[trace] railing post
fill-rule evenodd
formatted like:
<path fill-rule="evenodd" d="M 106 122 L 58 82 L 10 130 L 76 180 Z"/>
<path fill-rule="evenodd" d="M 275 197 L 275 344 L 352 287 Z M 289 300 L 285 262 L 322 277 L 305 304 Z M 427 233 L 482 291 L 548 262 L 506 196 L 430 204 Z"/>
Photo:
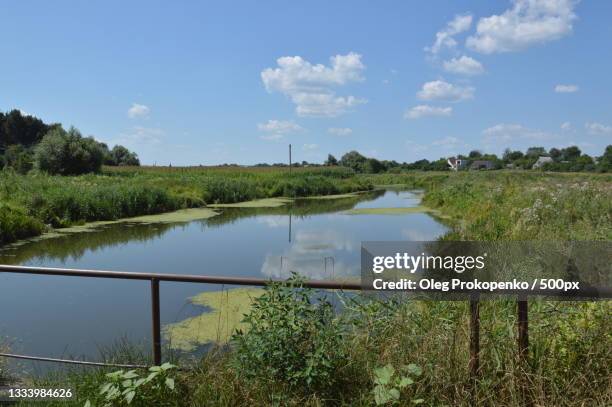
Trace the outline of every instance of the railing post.
<path fill-rule="evenodd" d="M 519 356 L 522 361 L 526 361 L 528 354 L 528 347 L 529 343 L 528 332 L 528 302 L 526 297 L 519 297 L 517 304 L 518 312 L 518 344 Z"/>
<path fill-rule="evenodd" d="M 470 300 L 470 351 L 469 368 L 471 376 L 474 380 L 477 377 L 479 369 L 480 333 L 479 300 L 477 295 L 473 295 Z"/>
<path fill-rule="evenodd" d="M 151 278 L 151 293 L 152 315 L 152 335 L 153 357 L 154 365 L 161 366 L 161 335 L 160 312 L 160 301 L 159 280 L 155 278 Z"/>

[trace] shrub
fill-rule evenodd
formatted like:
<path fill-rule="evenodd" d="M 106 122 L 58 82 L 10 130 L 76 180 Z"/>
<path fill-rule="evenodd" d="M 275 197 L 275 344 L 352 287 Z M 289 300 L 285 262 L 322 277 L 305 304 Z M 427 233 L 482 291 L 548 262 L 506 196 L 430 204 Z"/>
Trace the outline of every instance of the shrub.
<path fill-rule="evenodd" d="M 326 394 L 334 390 L 335 385 L 339 378 L 337 374 L 340 367 L 346 363 L 343 347 L 343 334 L 340 322 L 335 318 L 331 303 L 323 298 L 312 301 L 314 294 L 312 290 L 301 287 L 301 280 L 295 276 L 289 280 L 290 284 L 286 286 L 276 283 L 267 287 L 265 293 L 254 301 L 250 314 L 246 315 L 243 321 L 247 326 L 246 331 L 238 331 L 231 340 L 235 348 L 233 363 L 241 377 L 258 381 L 284 384 L 298 392 L 310 393 L 315 392 Z"/>
<path fill-rule="evenodd" d="M 99 172 L 104 158 L 104 153 L 99 143 L 90 137 L 84 138 L 77 129 L 72 128 L 67 132 L 60 127 L 55 127 L 47 133 L 36 147 L 34 160 L 37 168 L 50 174 L 69 175 L 75 175 L 93 172 Z"/>

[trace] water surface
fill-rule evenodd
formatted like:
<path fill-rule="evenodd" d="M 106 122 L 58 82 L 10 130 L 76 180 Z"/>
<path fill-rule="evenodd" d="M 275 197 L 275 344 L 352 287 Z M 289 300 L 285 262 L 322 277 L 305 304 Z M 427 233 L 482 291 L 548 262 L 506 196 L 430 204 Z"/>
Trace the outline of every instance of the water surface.
<path fill-rule="evenodd" d="M 90 232 L 73 234 L 0 249 L 0 264 L 149 272 L 270 278 L 287 278 L 293 270 L 311 279 L 358 277 L 360 270 L 360 245 L 362 240 L 432 240 L 444 233 L 447 229 L 428 214 L 416 213 L 401 215 L 346 215 L 343 211 L 354 208 L 404 207 L 419 205 L 419 195 L 412 192 L 378 191 L 353 198 L 332 200 L 303 199 L 279 208 L 228 208 L 219 215 L 208 219 L 180 224 L 114 224 L 101 227 Z M 148 343 L 150 336 L 150 288 L 148 282 L 101 279 L 9 274 L 0 272 L 0 337 L 7 337 L 12 352 L 53 357 L 77 356 L 98 359 L 98 348 L 112 343 L 122 336 L 138 343 Z M 207 290 L 222 290 L 222 286 L 163 282 L 161 286 L 161 324 L 177 322 L 201 313 L 203 308 L 189 304 L 189 297 Z"/>

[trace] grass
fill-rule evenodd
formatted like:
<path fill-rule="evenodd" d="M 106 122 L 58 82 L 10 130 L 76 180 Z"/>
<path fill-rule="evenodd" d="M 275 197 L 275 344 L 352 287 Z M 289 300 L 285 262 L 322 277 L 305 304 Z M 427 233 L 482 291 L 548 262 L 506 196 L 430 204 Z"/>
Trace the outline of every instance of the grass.
<path fill-rule="evenodd" d="M 292 380 L 260 381 L 245 380 L 235 365 L 235 351 L 225 348 L 211 351 L 195 366 L 176 377 L 184 390 L 178 399 L 183 406 L 284 405 L 297 406 L 345 405 L 358 406 L 373 405 L 374 369 L 390 364 L 396 368 L 413 363 L 421 367 L 424 373 L 401 393 L 400 405 L 410 405 L 410 399 L 424 399 L 424 406 L 489 406 L 496 405 L 519 406 L 530 404 L 540 406 L 612 406 L 612 374 L 609 367 L 612 359 L 612 307 L 610 301 L 590 302 L 557 302 L 532 300 L 529 304 L 530 336 L 528 362 L 523 364 L 517 356 L 516 335 L 516 301 L 510 300 L 481 302 L 481 368 L 479 380 L 471 380 L 468 372 L 469 344 L 469 306 L 465 302 L 395 301 L 352 301 L 352 296 L 340 295 L 346 310 L 335 319 L 342 328 L 342 362 L 334 371 L 334 387 L 330 393 L 308 392 L 288 385 Z M 556 174 L 502 171 L 496 172 L 387 174 L 340 177 L 326 176 L 335 183 L 362 186 L 399 184 L 425 190 L 423 204 L 448 217 L 453 230 L 443 239 L 500 241 L 511 240 L 589 240 L 610 241 L 612 237 L 612 176 L 604 174 Z M 55 383 L 70 384 L 80 389 L 82 398 L 97 391 L 104 378 L 100 372 L 84 371 L 64 377 Z M 121 170 L 107 178 L 124 177 L 128 180 L 138 176 L 128 170 Z M 261 175 L 246 174 L 245 178 L 278 177 L 273 170 L 264 170 Z M 240 178 L 234 169 L 221 169 L 218 173 Z M 173 178 L 182 172 L 169 169 L 167 177 Z M 184 172 L 188 176 L 199 177 L 197 169 Z M 245 216 L 263 209 L 245 209 Z M 62 405 L 82 405 L 82 400 Z M 338 200 L 338 208 L 343 209 L 343 200 Z M 283 352 L 292 352 L 278 343 Z M 303 324 L 299 318 L 294 323 Z"/>
<path fill-rule="evenodd" d="M 0 171 L 0 245 L 38 235 L 51 228 L 61 228 L 96 221 L 107 221 L 219 204 L 234 204 L 247 201 L 260 200 L 266 204 L 271 204 L 265 199 L 274 198 L 274 204 L 281 204 L 280 198 L 292 198 L 310 196 L 341 194 L 372 189 L 372 185 L 349 170 L 338 168 L 294 169 L 290 174 L 285 168 L 265 169 L 235 167 L 179 169 L 153 167 L 135 168 L 105 169 L 104 174 L 73 177 L 50 176 L 35 172 L 28 175 L 19 175 L 7 170 Z"/>

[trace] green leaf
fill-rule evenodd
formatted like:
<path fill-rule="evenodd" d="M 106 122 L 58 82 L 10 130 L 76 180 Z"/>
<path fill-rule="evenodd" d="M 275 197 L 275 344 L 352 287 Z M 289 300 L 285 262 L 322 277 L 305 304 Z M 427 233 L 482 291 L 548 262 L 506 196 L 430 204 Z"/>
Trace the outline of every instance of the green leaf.
<path fill-rule="evenodd" d="M 420 376 L 422 373 L 422 368 L 415 364 L 410 364 L 405 368 L 408 373 L 409 373 L 416 376 Z"/>
<path fill-rule="evenodd" d="M 103 385 L 100 390 L 100 394 L 103 394 L 107 392 L 113 384 L 111 383 L 107 383 Z"/>
<path fill-rule="evenodd" d="M 127 404 L 131 404 L 131 403 L 135 396 L 135 391 L 131 391 L 125 395 L 125 399 L 127 403 Z"/>
<path fill-rule="evenodd" d="M 131 370 L 127 372 L 121 376 L 125 379 L 131 379 L 139 376 L 138 375 L 135 371 L 136 370 Z"/>
<path fill-rule="evenodd" d="M 161 369 L 165 371 L 167 370 L 176 368 L 176 366 L 167 362 L 160 366 Z"/>
<path fill-rule="evenodd" d="M 402 377 L 398 385 L 399 388 L 402 389 L 409 385 L 413 384 L 414 382 L 411 378 L 407 377 Z"/>
<path fill-rule="evenodd" d="M 411 403 L 416 404 L 421 404 L 426 400 L 422 399 L 416 399 L 411 401 L 413 402 Z"/>
<path fill-rule="evenodd" d="M 174 390 L 175 386 L 175 384 L 174 379 L 170 378 L 167 378 L 165 381 L 166 386 L 172 390 Z"/>
<path fill-rule="evenodd" d="M 389 394 L 391 399 L 395 400 L 399 400 L 400 398 L 400 394 L 399 390 L 393 388 L 389 390 Z"/>
<path fill-rule="evenodd" d="M 85 405 L 84 403 L 84 407 L 91 407 L 91 403 L 90 400 L 86 400 Z"/>
<path fill-rule="evenodd" d="M 387 365 L 383 367 L 375 369 L 374 372 L 376 379 L 375 378 L 375 383 L 380 384 L 388 384 L 390 381 L 395 371 L 392 365 Z"/>

